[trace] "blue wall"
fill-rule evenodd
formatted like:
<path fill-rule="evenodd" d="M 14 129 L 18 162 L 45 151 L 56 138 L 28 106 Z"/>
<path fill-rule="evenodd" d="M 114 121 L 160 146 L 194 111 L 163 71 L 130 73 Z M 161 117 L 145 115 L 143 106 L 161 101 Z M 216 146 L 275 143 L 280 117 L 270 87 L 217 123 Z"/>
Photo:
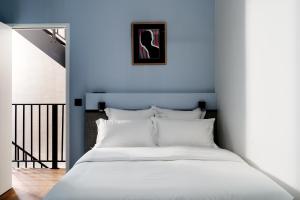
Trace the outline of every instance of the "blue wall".
<path fill-rule="evenodd" d="M 70 95 L 71 99 L 83 97 L 87 91 L 129 92 L 209 92 L 214 91 L 214 69 L 213 65 L 214 51 L 214 0 L 208 0 L 91 0 L 84 1 L 79 0 L 0 0 L 0 21 L 7 23 L 70 23 L 71 30 L 71 46 Z M 131 66 L 131 56 L 130 25 L 132 21 L 160 20 L 168 22 L 167 32 L 168 65 L 163 66 Z M 70 107 L 70 131 L 71 165 L 83 154 L 84 116 L 84 107 Z"/>

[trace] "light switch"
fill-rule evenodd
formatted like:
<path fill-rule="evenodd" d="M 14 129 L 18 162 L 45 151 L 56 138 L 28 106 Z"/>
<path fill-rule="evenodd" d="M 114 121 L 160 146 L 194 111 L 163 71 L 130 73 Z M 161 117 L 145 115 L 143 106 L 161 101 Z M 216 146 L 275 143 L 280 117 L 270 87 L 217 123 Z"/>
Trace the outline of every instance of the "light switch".
<path fill-rule="evenodd" d="M 75 99 L 74 101 L 74 105 L 77 106 L 82 106 L 82 99 Z"/>

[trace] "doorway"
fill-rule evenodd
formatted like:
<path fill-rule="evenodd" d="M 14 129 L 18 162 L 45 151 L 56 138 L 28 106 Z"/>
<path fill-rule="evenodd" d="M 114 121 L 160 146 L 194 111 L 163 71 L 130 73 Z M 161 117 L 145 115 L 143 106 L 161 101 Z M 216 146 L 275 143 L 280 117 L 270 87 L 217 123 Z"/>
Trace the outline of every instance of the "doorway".
<path fill-rule="evenodd" d="M 31 24 L 19 25 L 11 25 L 12 30 L 12 120 L 13 124 L 12 129 L 12 184 L 14 191 L 18 195 L 18 190 L 25 190 L 28 185 L 24 184 L 20 180 L 33 180 L 32 177 L 41 177 L 41 181 L 45 181 L 43 175 L 47 174 L 48 180 L 47 188 L 39 183 L 39 178 L 35 179 L 35 187 L 41 187 L 40 190 L 35 189 L 38 193 L 33 195 L 42 197 L 55 183 L 50 180 L 57 180 L 68 167 L 69 143 L 69 122 L 68 106 L 69 98 L 69 72 L 70 68 L 69 63 L 69 24 Z"/>

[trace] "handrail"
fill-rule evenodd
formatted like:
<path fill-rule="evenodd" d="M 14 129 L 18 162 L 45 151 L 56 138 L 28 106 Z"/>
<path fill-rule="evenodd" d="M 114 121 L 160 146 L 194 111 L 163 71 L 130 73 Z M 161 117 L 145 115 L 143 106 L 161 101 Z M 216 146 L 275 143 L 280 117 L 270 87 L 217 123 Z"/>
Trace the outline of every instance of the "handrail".
<path fill-rule="evenodd" d="M 12 103 L 12 105 L 66 105 L 66 103 Z"/>
<path fill-rule="evenodd" d="M 52 32 L 47 29 L 43 29 L 45 32 L 61 44 L 65 46 L 66 44 L 66 39 L 55 31 L 52 31 Z M 60 37 L 57 37 L 58 36 Z"/>
<path fill-rule="evenodd" d="M 22 151 L 24 153 L 29 156 L 32 160 L 33 161 L 37 162 L 42 166 L 46 168 L 48 168 L 48 166 L 47 166 L 31 154 L 20 146 L 18 145 L 13 141 L 12 140 L 12 144 Z M 26 162 L 30 162 L 28 161 L 26 160 Z"/>

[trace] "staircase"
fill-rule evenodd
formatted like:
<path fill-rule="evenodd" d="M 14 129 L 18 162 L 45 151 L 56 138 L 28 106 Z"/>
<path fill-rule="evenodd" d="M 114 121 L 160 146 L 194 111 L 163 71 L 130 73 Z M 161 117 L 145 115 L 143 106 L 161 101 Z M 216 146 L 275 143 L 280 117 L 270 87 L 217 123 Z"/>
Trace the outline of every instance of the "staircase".
<path fill-rule="evenodd" d="M 30 153 L 20 146 L 13 141 L 12 142 L 12 143 L 16 150 L 16 157 L 20 157 L 20 153 L 21 151 L 21 155 L 22 153 L 24 158 L 22 162 L 26 163 L 25 164 L 25 168 L 29 167 L 28 166 L 28 162 L 27 159 L 29 159 L 33 164 L 33 168 L 35 168 L 35 164 L 37 163 L 39 164 L 41 168 L 48 168 L 48 166 L 46 165 L 41 161 Z M 20 162 L 22 161 L 14 160 L 13 161 L 13 162 L 17 162 L 17 166 L 20 167 Z"/>
<path fill-rule="evenodd" d="M 49 56 L 62 66 L 65 67 L 65 49 L 66 43 L 65 36 L 61 34 L 59 34 L 59 29 L 17 29 L 16 31 L 41 50 L 46 54 Z"/>

